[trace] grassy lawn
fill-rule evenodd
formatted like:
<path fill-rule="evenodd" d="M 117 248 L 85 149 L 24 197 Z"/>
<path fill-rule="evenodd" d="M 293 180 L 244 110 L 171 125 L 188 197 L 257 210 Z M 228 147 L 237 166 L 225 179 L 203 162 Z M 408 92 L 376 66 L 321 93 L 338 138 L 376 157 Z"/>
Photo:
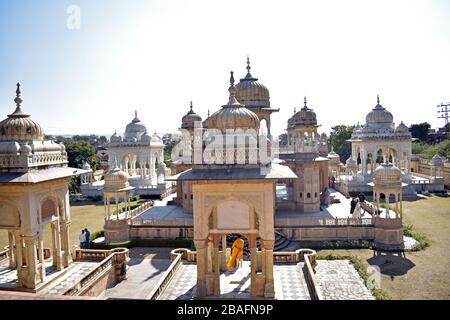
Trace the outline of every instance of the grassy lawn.
<path fill-rule="evenodd" d="M 91 202 L 75 203 L 71 204 L 71 215 L 72 221 L 70 229 L 70 237 L 72 246 L 75 244 L 79 244 L 78 236 L 82 229 L 87 228 L 92 232 L 103 230 L 104 222 L 104 212 L 103 201 L 95 202 L 96 203 Z M 45 228 L 44 237 L 44 246 L 47 248 L 51 248 L 51 237 L 50 224 Z M 0 249 L 9 244 L 8 243 L 8 239 L 7 232 L 3 230 L 0 230 Z"/>
<path fill-rule="evenodd" d="M 378 265 L 382 273 L 382 288 L 386 291 L 395 299 L 450 299 L 450 252 L 448 248 L 450 244 L 450 197 L 443 197 L 433 196 L 427 199 L 414 201 L 405 201 L 403 205 L 405 222 L 413 224 L 414 228 L 427 236 L 432 245 L 423 251 L 406 253 L 404 257 L 394 254 L 383 254 L 375 256 L 373 250 L 322 250 L 321 254 L 332 252 L 336 254 L 359 256 L 373 265 Z"/>

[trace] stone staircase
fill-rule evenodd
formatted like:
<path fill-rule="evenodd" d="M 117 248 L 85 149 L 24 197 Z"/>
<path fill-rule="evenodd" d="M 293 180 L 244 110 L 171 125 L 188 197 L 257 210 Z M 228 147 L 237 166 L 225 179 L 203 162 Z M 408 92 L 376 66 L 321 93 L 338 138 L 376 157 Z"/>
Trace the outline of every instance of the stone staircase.
<path fill-rule="evenodd" d="M 275 230 L 275 235 L 274 252 L 286 252 L 294 251 L 300 248 L 300 246 L 286 238 L 285 236 L 280 233 L 276 231 Z M 250 253 L 248 247 L 248 240 L 244 239 L 245 244 L 244 251 L 244 260 L 245 260 L 249 257 Z M 227 248 L 231 248 L 234 239 L 236 235 L 232 234 L 227 236 Z M 261 250 L 260 244 L 258 242 L 258 250 Z M 219 246 L 219 250 L 222 250 L 221 245 L 220 243 Z"/>

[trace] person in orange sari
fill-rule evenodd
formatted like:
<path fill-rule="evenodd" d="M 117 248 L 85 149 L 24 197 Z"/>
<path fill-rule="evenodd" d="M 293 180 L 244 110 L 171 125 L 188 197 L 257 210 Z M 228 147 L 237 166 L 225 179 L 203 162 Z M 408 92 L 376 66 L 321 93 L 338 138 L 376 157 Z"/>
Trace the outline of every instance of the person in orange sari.
<path fill-rule="evenodd" d="M 228 269 L 229 268 L 236 268 L 236 264 L 238 267 L 242 266 L 243 256 L 243 252 L 245 243 L 243 239 L 242 240 L 240 236 L 238 236 L 236 240 L 233 242 L 232 249 L 232 253 L 230 259 L 227 264 Z"/>

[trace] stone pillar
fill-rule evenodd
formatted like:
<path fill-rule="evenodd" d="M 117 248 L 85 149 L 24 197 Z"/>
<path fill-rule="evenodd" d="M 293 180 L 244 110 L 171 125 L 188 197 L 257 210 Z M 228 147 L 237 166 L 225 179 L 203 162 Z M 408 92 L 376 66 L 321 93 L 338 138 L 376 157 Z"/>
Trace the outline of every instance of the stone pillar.
<path fill-rule="evenodd" d="M 274 240 L 263 240 L 264 254 L 265 274 L 265 278 L 264 297 L 267 298 L 274 298 L 275 296 L 274 286 L 273 269 L 273 256 Z"/>
<path fill-rule="evenodd" d="M 58 271 L 62 270 L 63 269 L 62 258 L 61 239 L 60 220 L 60 218 L 58 218 L 58 220 L 54 222 L 55 230 L 56 250 L 56 267 Z M 58 211 L 58 216 L 59 216 L 59 212 Z M 59 211 L 58 209 L 56 210 Z"/>
<path fill-rule="evenodd" d="M 39 279 L 37 269 L 37 254 L 36 239 L 36 235 L 32 236 L 25 236 L 24 239 L 25 245 L 26 259 L 27 269 L 26 276 L 23 283 L 25 287 L 31 289 L 35 289 L 40 282 Z"/>
<path fill-rule="evenodd" d="M 8 252 L 9 260 L 9 268 L 12 269 L 16 268 L 17 264 L 15 250 L 16 252 L 15 245 L 14 236 L 13 231 L 8 231 L 9 249 L 9 254 Z"/>
<path fill-rule="evenodd" d="M 386 210 L 386 218 L 390 218 L 390 201 L 389 203 L 390 194 L 388 193 L 386 194 L 385 194 Z"/>
<path fill-rule="evenodd" d="M 17 273 L 18 283 L 19 287 L 24 285 L 23 276 L 22 278 L 23 258 L 23 241 L 19 231 L 14 231 L 15 248 L 16 262 L 16 267 Z"/>
<path fill-rule="evenodd" d="M 51 225 L 52 243 L 52 256 L 53 264 L 52 262 L 53 267 L 57 267 L 57 252 L 56 241 L 57 243 L 56 237 L 57 239 L 56 232 L 56 228 L 54 223 L 52 221 Z"/>
<path fill-rule="evenodd" d="M 221 271 L 226 271 L 227 269 L 227 250 L 226 235 L 223 235 L 221 240 L 222 242 L 222 252 L 221 267 Z"/>
<path fill-rule="evenodd" d="M 72 258 L 70 250 L 70 236 L 69 232 L 70 226 L 70 222 L 63 221 L 61 224 L 61 235 L 62 255 L 62 263 L 65 268 L 67 268 L 72 262 Z"/>
<path fill-rule="evenodd" d="M 194 240 L 195 245 L 197 253 L 197 286 L 196 297 L 201 298 L 206 296 L 207 292 L 206 280 L 207 260 L 207 239 L 201 239 L 199 240 Z"/>
<path fill-rule="evenodd" d="M 256 236 L 252 234 L 249 238 L 250 261 L 251 272 L 250 277 L 251 275 L 251 288 L 250 288 L 252 297 L 253 296 L 255 296 L 258 289 L 256 286 L 256 276 L 258 268 L 257 259 L 257 255 Z"/>
<path fill-rule="evenodd" d="M 45 264 L 44 251 L 43 235 L 43 231 L 41 230 L 39 234 L 39 236 L 37 240 L 38 244 L 38 258 L 40 263 L 39 274 L 40 278 L 43 283 L 45 282 L 46 270 L 45 272 L 46 267 Z"/>
<path fill-rule="evenodd" d="M 213 294 L 217 296 L 220 295 L 220 261 L 221 257 L 219 253 L 219 247 L 220 237 L 219 235 L 215 235 L 213 236 L 212 247 L 212 263 L 214 276 L 213 285 Z"/>

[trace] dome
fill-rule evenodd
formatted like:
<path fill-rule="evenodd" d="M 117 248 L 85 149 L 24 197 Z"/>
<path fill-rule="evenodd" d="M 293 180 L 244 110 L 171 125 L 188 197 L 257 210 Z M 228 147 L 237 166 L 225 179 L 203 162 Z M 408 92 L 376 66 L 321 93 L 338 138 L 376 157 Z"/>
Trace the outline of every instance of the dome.
<path fill-rule="evenodd" d="M 16 93 L 16 97 L 14 100 L 16 104 L 16 109 L 12 114 L 8 115 L 8 118 L 0 122 L 0 141 L 23 141 L 44 140 L 44 133 L 42 127 L 37 123 L 30 118 L 30 116 L 22 111 L 21 106 L 22 100 L 20 96 L 20 85 L 18 82 Z"/>
<path fill-rule="evenodd" d="M 126 127 L 124 138 L 128 140 L 129 139 L 135 138 L 140 141 L 140 138 L 147 130 L 146 126 L 143 124 L 137 116 L 137 111 L 135 111 L 135 118 Z"/>
<path fill-rule="evenodd" d="M 126 172 L 122 171 L 116 164 L 115 168 L 109 171 L 104 177 L 105 183 L 104 187 L 105 191 L 122 191 L 122 190 L 130 188 L 129 181 L 128 183 L 129 176 Z"/>
<path fill-rule="evenodd" d="M 258 82 L 258 79 L 253 77 L 250 72 L 250 62 L 248 57 L 247 60 L 247 74 L 236 86 L 237 91 L 236 93 L 236 97 L 239 102 L 245 105 L 246 108 L 270 108 L 270 97 L 268 88 L 264 85 Z"/>
<path fill-rule="evenodd" d="M 395 185 L 400 184 L 401 187 L 401 178 L 402 174 L 401 170 L 397 167 L 391 164 L 384 163 L 382 164 L 374 170 L 374 183 L 375 185 L 379 184 L 384 185 Z"/>
<path fill-rule="evenodd" d="M 357 161 L 355 160 L 351 157 L 347 159 L 346 163 L 346 167 L 349 168 L 356 168 L 357 166 Z"/>
<path fill-rule="evenodd" d="M 190 110 L 182 119 L 182 124 L 181 128 L 184 129 L 193 129 L 200 126 L 197 124 L 200 122 L 201 125 L 202 119 L 198 114 L 196 114 L 193 110 L 193 105 L 191 100 L 190 106 Z"/>
<path fill-rule="evenodd" d="M 331 164 L 339 164 L 340 162 L 340 156 L 336 153 L 335 153 L 333 149 L 332 149 L 330 153 L 328 153 L 327 158 L 330 159 Z"/>
<path fill-rule="evenodd" d="M 121 142 L 122 140 L 122 138 L 121 137 L 117 135 L 117 130 L 110 138 L 110 142 Z"/>
<path fill-rule="evenodd" d="M 304 107 L 294 115 L 295 126 L 296 125 L 317 125 L 317 121 L 316 114 L 312 109 L 307 107 L 307 100 L 305 96 L 304 101 Z"/>
<path fill-rule="evenodd" d="M 218 129 L 224 131 L 227 129 L 253 129 L 257 131 L 259 130 L 259 119 L 257 115 L 253 112 L 246 108 L 236 100 L 236 88 L 234 85 L 234 78 L 232 71 L 230 81 L 231 85 L 229 89 L 230 95 L 229 101 L 227 105 L 222 106 L 222 108 L 209 117 L 208 122 L 208 129 Z"/>
<path fill-rule="evenodd" d="M 437 154 L 431 159 L 431 165 L 435 167 L 443 167 L 444 165 L 444 161 L 442 157 Z"/>
<path fill-rule="evenodd" d="M 380 104 L 379 97 L 377 97 L 377 104 L 373 110 L 367 114 L 366 119 L 366 124 L 369 125 L 373 125 L 385 127 L 392 127 L 393 123 L 393 115 L 382 106 Z"/>
<path fill-rule="evenodd" d="M 401 122 L 397 127 L 395 131 L 397 132 L 408 133 L 409 131 L 409 129 L 403 122 L 402 120 Z"/>

